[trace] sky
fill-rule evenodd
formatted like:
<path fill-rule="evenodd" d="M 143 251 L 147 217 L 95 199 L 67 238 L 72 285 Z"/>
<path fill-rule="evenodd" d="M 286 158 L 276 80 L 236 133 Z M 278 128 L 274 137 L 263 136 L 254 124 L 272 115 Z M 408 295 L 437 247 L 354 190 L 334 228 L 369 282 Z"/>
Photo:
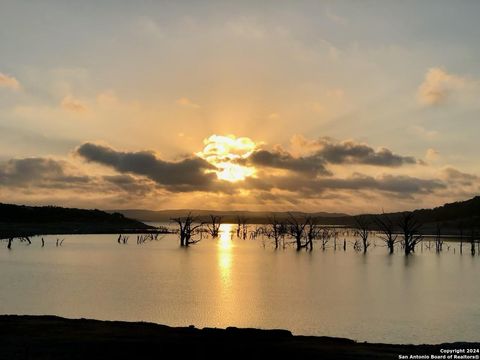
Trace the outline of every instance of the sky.
<path fill-rule="evenodd" d="M 478 135 L 480 131 L 480 22 L 480 1 L 282 1 L 192 1 L 45 1 L 0 0 L 0 202 L 110 209 L 177 209 L 181 208 L 220 209 L 331 211 L 351 213 L 393 211 L 435 206 L 476 196 L 480 189 L 480 161 L 478 157 Z"/>

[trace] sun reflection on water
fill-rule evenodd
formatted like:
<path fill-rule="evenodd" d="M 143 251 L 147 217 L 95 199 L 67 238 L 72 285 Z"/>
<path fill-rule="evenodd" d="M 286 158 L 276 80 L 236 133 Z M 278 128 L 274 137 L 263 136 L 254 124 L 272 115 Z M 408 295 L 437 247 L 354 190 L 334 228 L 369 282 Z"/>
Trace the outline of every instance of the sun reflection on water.
<path fill-rule="evenodd" d="M 231 237 L 233 225 L 231 224 L 222 224 L 220 227 L 220 234 L 218 244 L 218 265 L 221 277 L 224 283 L 229 285 L 230 281 L 230 277 L 232 262 L 232 239 Z"/>

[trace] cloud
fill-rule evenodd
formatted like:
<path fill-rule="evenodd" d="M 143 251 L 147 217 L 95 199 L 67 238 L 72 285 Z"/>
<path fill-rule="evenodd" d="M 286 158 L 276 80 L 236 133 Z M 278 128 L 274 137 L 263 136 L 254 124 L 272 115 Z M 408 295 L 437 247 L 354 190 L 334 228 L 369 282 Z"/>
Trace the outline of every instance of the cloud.
<path fill-rule="evenodd" d="M 394 194 L 397 196 L 404 196 L 409 197 L 416 194 L 429 194 L 447 187 L 447 184 L 438 179 L 424 179 L 402 175 L 383 175 L 376 177 L 356 173 L 348 177 L 342 178 L 331 177 L 321 178 L 308 178 L 300 176 L 270 177 L 262 180 L 258 179 L 251 179 L 249 182 L 253 188 L 261 189 L 270 191 L 274 188 L 291 192 L 295 192 L 301 196 L 311 196 L 315 197 L 322 193 L 330 191 L 370 191 Z"/>
<path fill-rule="evenodd" d="M 255 151 L 247 160 L 249 162 L 258 167 L 267 167 L 287 170 L 315 175 L 332 175 L 331 171 L 327 168 L 328 164 L 340 165 L 345 164 L 354 164 L 375 166 L 382 167 L 399 167 L 404 165 L 421 163 L 412 156 L 404 156 L 396 154 L 386 148 L 380 148 L 376 150 L 367 145 L 350 140 L 338 142 L 333 139 L 325 137 L 314 141 L 308 140 L 300 136 L 292 138 L 291 144 L 295 152 L 301 154 L 296 156 L 282 148 L 278 148 L 274 151 L 262 150 Z M 297 151 L 301 147 L 303 151 Z"/>
<path fill-rule="evenodd" d="M 12 90 L 16 91 L 20 89 L 20 84 L 18 80 L 14 77 L 0 72 L 0 88 L 3 87 L 8 88 Z"/>
<path fill-rule="evenodd" d="M 477 175 L 465 173 L 458 170 L 452 167 L 448 167 L 443 170 L 443 171 L 447 180 L 448 181 L 452 183 L 459 183 L 465 186 L 474 185 L 480 185 L 480 179 Z"/>
<path fill-rule="evenodd" d="M 200 105 L 194 102 L 188 98 L 184 97 L 183 97 L 176 100 L 176 104 L 181 106 L 193 108 L 200 108 Z"/>
<path fill-rule="evenodd" d="M 89 176 L 80 176 L 69 173 L 65 170 L 69 167 L 66 162 L 47 158 L 33 157 L 35 158 L 12 159 L 0 164 L 0 184 L 5 186 L 22 187 L 31 186 L 53 188 L 55 187 L 60 188 L 68 187 L 80 183 L 84 184 L 90 181 Z"/>
<path fill-rule="evenodd" d="M 206 161 L 198 157 L 187 158 L 177 162 L 172 162 L 161 160 L 152 151 L 128 152 L 124 152 L 118 151 L 110 147 L 89 143 L 85 143 L 76 150 L 76 153 L 88 161 L 104 165 L 112 168 L 121 173 L 129 173 L 144 176 L 172 191 L 185 191 L 208 190 L 212 182 L 216 179 L 216 175 L 211 173 L 206 172 L 216 169 Z"/>
<path fill-rule="evenodd" d="M 97 174 L 91 175 L 81 171 L 67 161 L 48 158 L 36 157 L 30 158 L 11 159 L 0 163 L 0 187 L 3 201 L 32 204 L 54 204 L 67 206 L 96 207 L 104 205 L 109 207 L 119 205 L 131 206 L 133 202 L 137 205 L 143 203 L 149 199 L 161 199 L 162 191 L 154 181 L 140 177 L 136 177 L 128 174 L 108 175 L 104 176 Z"/>
<path fill-rule="evenodd" d="M 407 164 L 414 164 L 417 162 L 415 158 L 411 156 L 402 156 L 394 153 L 390 150 L 382 147 L 376 150 L 366 144 L 359 143 L 352 140 L 348 140 L 340 142 L 336 142 L 330 138 L 325 137 L 318 140 L 317 144 L 321 147 L 317 154 L 324 158 L 328 162 L 334 164 L 358 164 L 389 167 L 398 167 Z"/>
<path fill-rule="evenodd" d="M 62 100 L 61 103 L 61 107 L 66 110 L 71 112 L 78 113 L 83 113 L 87 111 L 88 109 L 86 105 L 79 100 L 70 95 L 66 95 Z"/>
<path fill-rule="evenodd" d="M 428 148 L 426 152 L 425 157 L 427 161 L 434 161 L 438 159 L 439 157 L 439 152 L 436 150 L 432 148 Z"/>
<path fill-rule="evenodd" d="M 217 181 L 215 174 L 204 174 L 205 164 L 202 159 L 195 158 L 174 162 L 169 162 L 158 159 L 152 152 L 120 152 L 108 147 L 87 143 L 77 148 L 77 153 L 88 160 L 115 169 L 118 173 L 103 175 L 98 168 L 95 173 L 80 171 L 67 161 L 48 158 L 35 158 L 13 159 L 0 163 L 0 185 L 3 199 L 26 202 L 52 203 L 52 201 L 72 206 L 79 204 L 89 207 L 87 199 L 92 199 L 97 204 L 116 204 L 129 207 L 143 204 L 150 208 L 157 203 L 151 199 L 170 198 L 174 202 L 167 206 L 174 206 L 176 201 L 183 201 L 184 206 L 195 206 L 194 200 L 188 201 L 182 193 L 189 190 L 191 199 L 204 199 L 199 203 L 212 205 L 216 202 L 232 207 L 242 204 L 249 206 L 285 206 L 289 208 L 299 206 L 322 205 L 321 199 L 331 202 L 343 202 L 343 206 L 357 204 L 359 198 L 372 199 L 386 203 L 392 198 L 408 202 L 437 194 L 448 197 L 452 194 L 473 194 L 478 190 L 480 182 L 478 176 L 464 173 L 454 168 L 443 169 L 440 178 L 419 178 L 411 176 L 386 174 L 375 176 L 357 173 L 343 177 L 330 176 L 322 177 L 309 176 L 304 173 L 295 172 L 283 173 L 262 171 L 258 177 L 251 177 L 236 183 Z"/>
<path fill-rule="evenodd" d="M 303 157 L 294 157 L 288 152 L 280 150 L 274 151 L 262 150 L 258 150 L 251 155 L 248 160 L 252 165 L 262 167 L 268 167 L 304 173 L 308 173 L 312 175 L 332 175 L 325 167 L 325 160 L 316 154 L 314 155 Z"/>
<path fill-rule="evenodd" d="M 421 105 L 432 106 L 442 105 L 447 103 L 453 92 L 462 88 L 466 85 L 466 81 L 464 78 L 448 73 L 442 68 L 435 67 L 429 69 L 426 74 L 424 80 L 417 90 L 417 100 Z"/>
<path fill-rule="evenodd" d="M 136 177 L 126 174 L 119 174 L 117 175 L 111 175 L 103 176 L 103 180 L 117 187 L 121 190 L 133 195 L 140 196 L 144 196 L 152 192 L 152 190 L 156 185 L 150 180 Z"/>

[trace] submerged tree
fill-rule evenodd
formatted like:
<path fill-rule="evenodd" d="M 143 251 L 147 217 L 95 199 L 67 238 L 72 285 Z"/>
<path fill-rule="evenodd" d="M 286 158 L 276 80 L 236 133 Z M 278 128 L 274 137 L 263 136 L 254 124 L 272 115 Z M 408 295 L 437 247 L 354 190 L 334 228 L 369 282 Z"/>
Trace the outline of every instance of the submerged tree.
<path fill-rule="evenodd" d="M 366 253 L 369 246 L 370 246 L 370 242 L 368 238 L 369 237 L 370 227 L 370 220 L 368 216 L 364 215 L 359 215 L 361 216 L 355 216 L 354 218 L 355 224 L 356 234 L 361 238 L 363 246 L 363 252 Z"/>
<path fill-rule="evenodd" d="M 400 217 L 398 225 L 402 233 L 402 242 L 406 256 L 415 251 L 415 246 L 423 240 L 423 236 L 420 232 L 422 225 L 416 217 L 414 212 L 405 212 Z"/>
<path fill-rule="evenodd" d="M 439 253 L 442 251 L 443 247 L 443 241 L 441 233 L 442 231 L 442 227 L 440 222 L 437 222 L 436 225 L 435 244 L 435 248 L 437 253 Z"/>
<path fill-rule="evenodd" d="M 304 219 L 304 221 L 298 221 L 300 220 L 294 217 L 290 212 L 289 215 L 287 230 L 290 236 L 291 236 L 295 239 L 296 249 L 297 251 L 302 249 L 302 248 L 306 247 L 306 244 L 303 244 L 302 239 L 304 238 L 305 234 L 305 229 L 308 223 L 308 219 Z"/>
<path fill-rule="evenodd" d="M 381 234 L 377 236 L 384 241 L 388 249 L 390 254 L 394 254 L 394 249 L 397 242 L 398 234 L 394 234 L 395 228 L 394 222 L 388 215 L 384 213 L 384 214 L 375 217 L 375 222 Z"/>
<path fill-rule="evenodd" d="M 219 236 L 219 232 L 222 222 L 222 217 L 220 216 L 210 215 L 210 221 L 208 225 L 207 223 L 207 229 L 212 238 L 216 238 Z"/>
<path fill-rule="evenodd" d="M 270 219 L 269 217 L 269 223 L 266 225 L 265 230 L 265 235 L 269 238 L 273 238 L 275 245 L 275 249 L 279 248 L 281 242 L 284 243 L 284 239 L 286 232 L 286 227 L 285 223 L 278 220 L 274 214 Z"/>
<path fill-rule="evenodd" d="M 305 245 L 304 245 L 306 249 L 312 251 L 313 249 L 313 241 L 316 240 L 319 235 L 320 231 L 318 224 L 316 224 L 313 218 L 309 217 L 308 216 L 305 220 L 306 225 L 305 228 L 305 235 L 306 241 Z"/>
<path fill-rule="evenodd" d="M 463 252 L 463 248 L 464 232 L 464 225 L 463 221 L 459 221 L 457 225 L 458 231 L 459 229 L 460 247 L 460 254 L 464 253 Z"/>
<path fill-rule="evenodd" d="M 237 227 L 236 234 L 237 232 L 237 237 L 242 238 L 245 240 L 247 238 L 248 230 L 248 219 L 242 216 L 237 216 Z"/>
<path fill-rule="evenodd" d="M 319 228 L 317 234 L 317 240 L 318 238 L 321 242 L 322 251 L 326 249 L 328 243 L 333 236 L 334 239 L 334 248 L 336 251 L 336 246 L 337 234 L 335 230 L 330 228 L 326 226 Z"/>
<path fill-rule="evenodd" d="M 475 250 L 476 231 L 476 230 L 475 226 L 472 226 L 471 228 L 470 235 L 471 253 L 472 256 L 474 256 L 476 251 Z"/>
<path fill-rule="evenodd" d="M 205 223 L 199 223 L 193 224 L 197 221 L 190 213 L 185 217 L 172 218 L 171 220 L 177 223 L 178 227 L 179 227 L 178 232 L 180 240 L 180 246 L 187 247 L 192 244 L 198 243 L 201 239 L 201 237 L 193 240 L 193 236 L 197 234 L 204 224 Z"/>

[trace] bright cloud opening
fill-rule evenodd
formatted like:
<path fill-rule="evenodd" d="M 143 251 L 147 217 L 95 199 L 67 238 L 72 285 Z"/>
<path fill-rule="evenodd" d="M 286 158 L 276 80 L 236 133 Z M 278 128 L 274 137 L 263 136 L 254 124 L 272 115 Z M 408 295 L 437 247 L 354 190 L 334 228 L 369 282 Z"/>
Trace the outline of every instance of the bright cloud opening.
<path fill-rule="evenodd" d="M 218 135 L 213 135 L 203 141 L 205 145 L 204 150 L 195 154 L 204 159 L 218 169 L 214 171 L 219 179 L 233 182 L 240 181 L 255 174 L 255 168 L 250 166 L 246 166 L 239 163 L 240 160 L 248 158 L 254 151 L 256 147 L 256 143 L 247 137 L 241 137 L 237 138 L 233 135 L 224 136 Z"/>

